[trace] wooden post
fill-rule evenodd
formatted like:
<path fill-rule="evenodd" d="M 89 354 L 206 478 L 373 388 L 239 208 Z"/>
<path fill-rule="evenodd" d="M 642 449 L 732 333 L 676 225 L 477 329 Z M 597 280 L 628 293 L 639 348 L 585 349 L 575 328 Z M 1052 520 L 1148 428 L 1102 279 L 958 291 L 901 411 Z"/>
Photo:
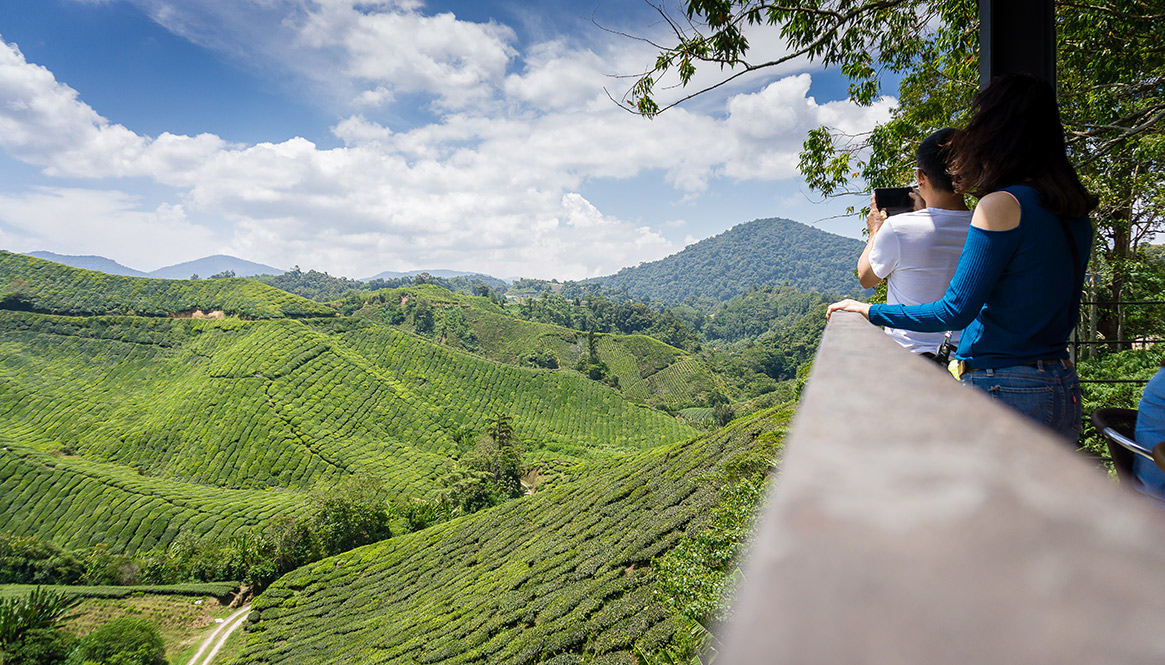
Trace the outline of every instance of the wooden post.
<path fill-rule="evenodd" d="M 1040 76 L 1056 84 L 1056 41 L 1053 0 L 979 0 L 980 24 L 980 88 L 985 87 L 993 77 L 1007 73 L 1024 72 Z"/>

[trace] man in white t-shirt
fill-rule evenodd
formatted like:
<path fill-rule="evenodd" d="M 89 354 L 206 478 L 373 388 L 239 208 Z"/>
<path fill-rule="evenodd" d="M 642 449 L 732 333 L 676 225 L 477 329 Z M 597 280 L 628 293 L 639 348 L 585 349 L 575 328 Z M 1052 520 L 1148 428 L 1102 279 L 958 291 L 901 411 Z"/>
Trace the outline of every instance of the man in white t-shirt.
<path fill-rule="evenodd" d="M 871 212 L 867 219 L 869 234 L 867 245 L 859 258 L 858 273 L 861 286 L 872 289 L 886 278 L 888 304 L 916 305 L 942 299 L 952 278 L 966 238 L 972 214 L 966 207 L 962 195 L 955 193 L 947 171 L 946 146 L 955 130 L 948 128 L 937 131 L 922 141 L 918 149 L 916 174 L 918 194 L 913 194 L 916 210 L 887 217 L 885 210 L 878 210 L 871 196 Z M 933 358 L 946 336 L 945 332 L 928 333 L 886 328 L 885 332 L 910 351 Z M 952 331 L 951 344 L 957 345 L 960 331 Z"/>

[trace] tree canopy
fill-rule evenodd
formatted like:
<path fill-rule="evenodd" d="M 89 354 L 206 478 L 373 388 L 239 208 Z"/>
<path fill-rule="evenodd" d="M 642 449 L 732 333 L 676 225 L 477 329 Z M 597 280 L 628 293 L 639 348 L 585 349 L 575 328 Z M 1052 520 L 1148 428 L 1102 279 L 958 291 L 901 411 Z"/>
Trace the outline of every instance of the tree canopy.
<path fill-rule="evenodd" d="M 682 86 L 692 82 L 698 68 L 720 67 L 719 81 L 692 91 L 684 100 L 740 76 L 800 57 L 835 68 L 850 81 L 849 98 L 857 104 L 870 105 L 882 94 L 882 78 L 898 78 L 897 105 L 888 121 L 857 137 L 825 126 L 810 131 L 803 145 L 799 168 L 811 188 L 828 197 L 899 184 L 908 179 L 917 141 L 940 127 L 962 125 L 979 83 L 979 21 L 977 0 L 792 0 L 778 4 L 753 0 L 685 0 L 683 18 L 666 17 L 675 34 L 675 44 L 661 47 L 654 66 L 638 78 L 627 94 L 629 105 L 648 117 L 667 109 L 653 98 L 659 81 L 677 75 Z M 1058 92 L 1070 155 L 1086 186 L 1102 200 L 1095 214 L 1098 279 L 1095 299 L 1115 302 L 1134 294 L 1130 276 L 1142 260 L 1137 251 L 1165 227 L 1165 53 L 1153 28 L 1165 19 L 1163 0 L 1060 0 L 1055 3 Z M 749 61 L 748 29 L 761 24 L 779 25 L 788 54 L 774 61 Z M 1108 340 L 1123 337 L 1117 309 L 1101 312 L 1098 328 Z"/>

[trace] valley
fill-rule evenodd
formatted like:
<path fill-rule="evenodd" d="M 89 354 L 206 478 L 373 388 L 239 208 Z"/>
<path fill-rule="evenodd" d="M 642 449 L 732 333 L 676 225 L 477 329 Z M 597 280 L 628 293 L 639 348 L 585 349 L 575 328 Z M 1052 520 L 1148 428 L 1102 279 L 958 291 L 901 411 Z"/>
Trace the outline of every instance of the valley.
<path fill-rule="evenodd" d="M 58 550 L 55 576 L 89 583 L 236 582 L 257 595 L 245 635 L 231 639 L 234 662 L 633 662 L 637 655 L 686 652 L 699 644 L 686 635 L 716 614 L 733 558 L 775 460 L 791 412 L 789 388 L 750 390 L 723 370 L 724 355 L 683 350 L 644 334 L 597 333 L 521 318 L 495 298 L 467 295 L 424 283 L 351 293 L 342 300 L 318 303 L 250 279 L 170 280 L 110 275 L 0 252 L 0 445 L 0 528 L 10 546 Z M 504 423 L 518 443 L 523 498 L 499 496 L 479 465 Z M 709 420 L 716 404 L 741 417 L 720 430 Z"/>

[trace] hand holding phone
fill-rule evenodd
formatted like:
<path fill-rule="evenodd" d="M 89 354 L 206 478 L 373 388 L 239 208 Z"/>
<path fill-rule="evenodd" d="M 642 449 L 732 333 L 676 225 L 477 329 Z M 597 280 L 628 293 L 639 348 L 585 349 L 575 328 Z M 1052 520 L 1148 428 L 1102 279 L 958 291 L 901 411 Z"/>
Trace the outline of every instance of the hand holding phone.
<path fill-rule="evenodd" d="M 911 211 L 915 209 L 914 201 L 911 196 L 912 189 L 907 187 L 899 188 L 874 188 L 874 198 L 877 209 L 885 211 L 888 216 Z"/>

